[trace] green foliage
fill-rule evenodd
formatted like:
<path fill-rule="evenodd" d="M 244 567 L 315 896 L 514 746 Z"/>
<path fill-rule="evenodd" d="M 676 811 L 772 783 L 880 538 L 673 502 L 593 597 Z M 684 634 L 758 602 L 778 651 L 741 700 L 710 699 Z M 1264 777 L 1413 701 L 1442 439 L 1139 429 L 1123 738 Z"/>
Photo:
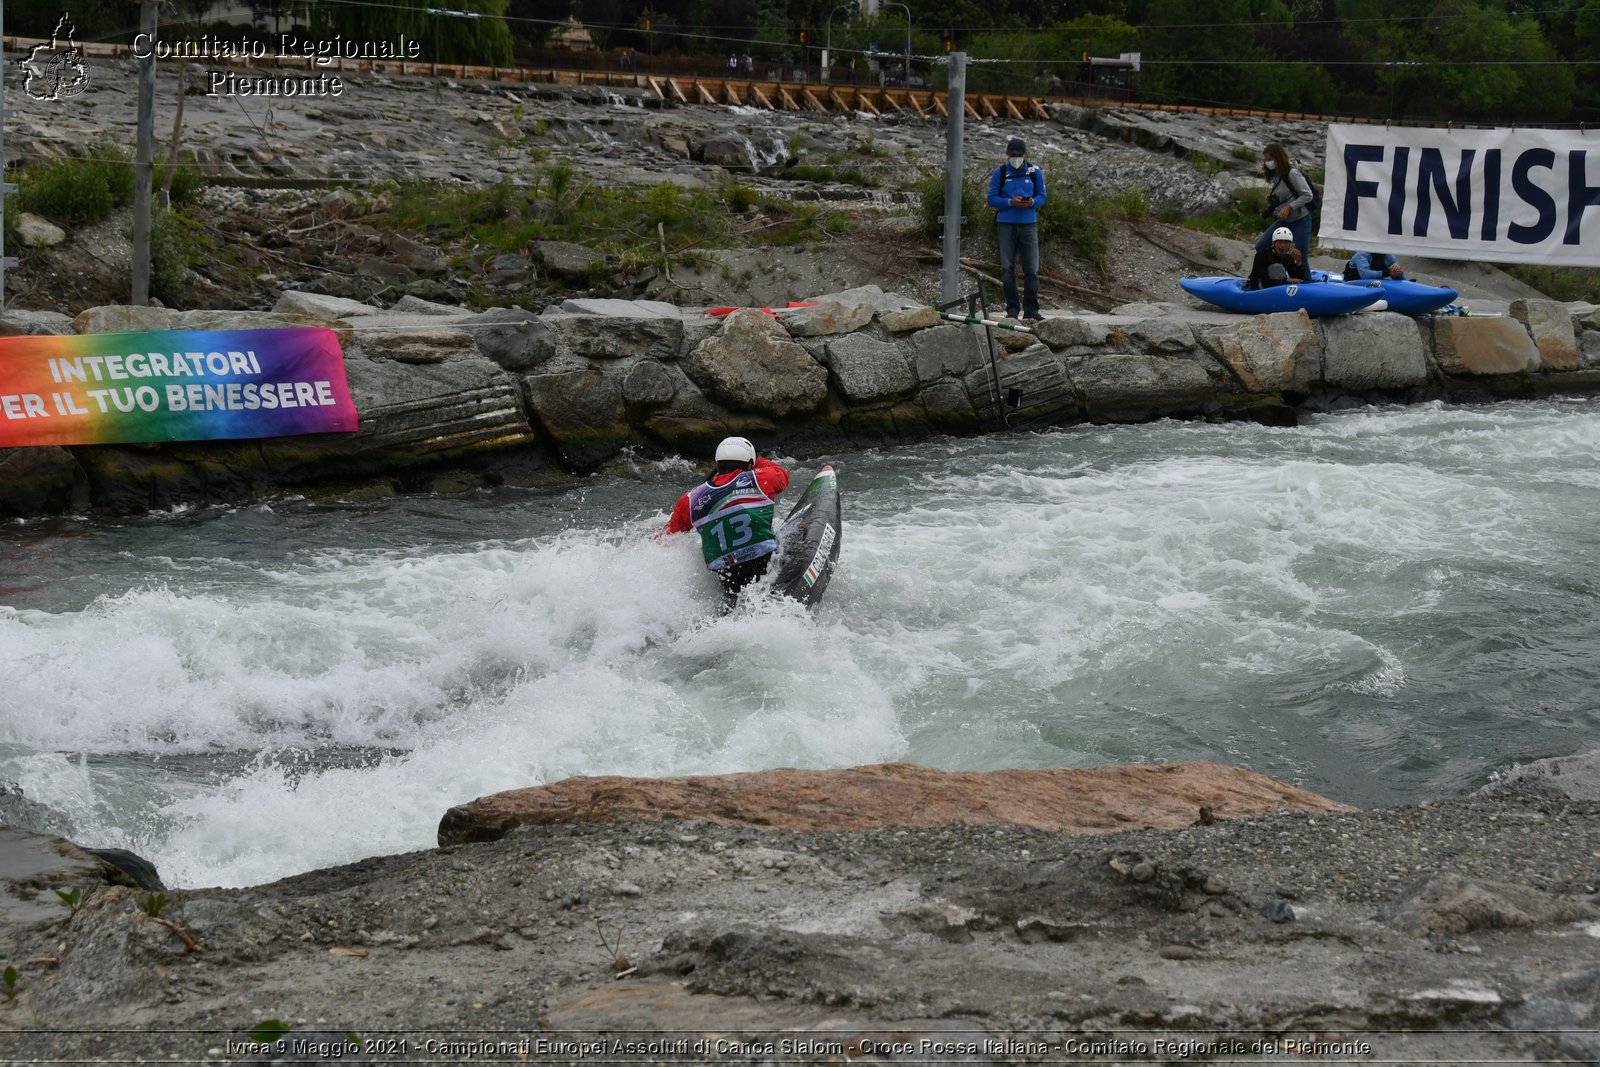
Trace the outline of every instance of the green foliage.
<path fill-rule="evenodd" d="M 3 983 L 3 995 L 8 1003 L 14 1003 L 17 995 L 18 972 L 14 966 L 8 965 L 0 975 L 0 983 Z"/>
<path fill-rule="evenodd" d="M 153 892 L 148 894 L 142 903 L 142 909 L 149 918 L 159 918 L 168 904 L 168 898 L 164 892 Z"/>
<path fill-rule="evenodd" d="M 1102 274 L 1106 267 L 1110 228 L 1108 203 L 1097 198 L 1058 192 L 1048 196 L 1038 215 L 1041 248 L 1064 241 L 1077 256 Z M 1057 189 L 1069 183 L 1057 181 Z"/>
<path fill-rule="evenodd" d="M 196 261 L 195 254 L 178 215 L 171 211 L 154 213 L 151 220 L 149 293 L 169 305 L 179 305 L 187 299 L 189 286 L 188 270 Z"/>
<path fill-rule="evenodd" d="M 423 0 L 396 0 L 382 5 L 321 4 L 313 6 L 315 31 L 324 40 L 341 33 L 347 41 L 380 41 L 401 39 L 419 44 L 422 59 L 451 64 L 510 66 L 513 55 L 512 33 L 504 17 L 508 13 L 509 0 L 459 0 L 445 8 L 437 8 Z M 478 17 L 430 15 L 429 10 L 449 10 L 470 13 Z"/>
<path fill-rule="evenodd" d="M 1133 222 L 1145 219 L 1149 214 L 1149 198 L 1145 190 L 1137 187 L 1130 187 L 1120 191 L 1111 198 L 1111 207 L 1116 216 L 1126 221 Z"/>
<path fill-rule="evenodd" d="M 540 179 L 547 195 L 559 205 L 570 190 L 574 173 L 573 167 L 567 161 L 557 161 L 543 168 L 540 174 Z"/>
<path fill-rule="evenodd" d="M 1264 215 L 1267 201 L 1267 191 L 1261 188 L 1249 188 L 1239 191 L 1233 206 L 1190 221 L 1187 225 L 1199 231 L 1237 239 L 1254 241 L 1265 228 L 1266 220 Z"/>
<path fill-rule="evenodd" d="M 117 209 L 132 204 L 134 177 L 129 154 L 113 141 L 101 140 L 92 144 L 85 157 L 60 159 L 25 171 L 18 182 L 17 202 L 20 209 L 68 223 L 83 223 L 99 221 L 110 216 Z"/>
<path fill-rule="evenodd" d="M 911 188 L 917 198 L 918 229 L 924 237 L 935 240 L 942 240 L 944 225 L 940 220 L 945 214 L 945 175 L 938 171 L 930 171 L 916 180 Z M 985 186 L 987 177 L 966 173 L 961 192 L 960 212 L 965 221 L 961 231 L 968 235 L 975 234 L 984 218 L 992 219 L 992 212 L 987 208 Z"/>
<path fill-rule="evenodd" d="M 725 189 L 722 195 L 724 201 L 731 210 L 741 213 L 761 203 L 762 199 L 761 195 L 758 191 L 746 186 L 735 184 Z"/>
<path fill-rule="evenodd" d="M 84 898 L 81 888 L 75 887 L 71 891 L 54 890 L 60 901 L 69 909 L 69 917 L 74 916 L 83 904 Z"/>
<path fill-rule="evenodd" d="M 1231 150 L 1231 154 L 1235 159 L 1247 162 L 1254 163 L 1259 157 L 1259 150 L 1245 145 L 1236 145 Z"/>
<path fill-rule="evenodd" d="M 1226 169 L 1226 164 L 1221 160 L 1202 154 L 1190 154 L 1187 158 L 1188 162 L 1200 173 L 1209 176 L 1215 176 Z"/>
<path fill-rule="evenodd" d="M 294 1030 L 291 1025 L 280 1020 L 271 1019 L 257 1023 L 248 1032 L 249 1039 L 253 1042 L 264 1044 L 270 1044 L 277 1041 Z"/>
<path fill-rule="evenodd" d="M 200 172 L 192 160 L 186 161 L 180 158 L 173 170 L 170 192 L 170 202 L 175 205 L 183 204 L 187 205 L 197 203 L 209 183 Z M 158 190 L 164 187 L 168 168 L 164 159 L 154 165 L 152 169 L 152 188 Z"/>
<path fill-rule="evenodd" d="M 1600 268 L 1565 267 L 1524 264 L 1501 264 L 1500 268 L 1513 277 L 1539 290 L 1555 300 L 1566 302 L 1600 303 Z"/>

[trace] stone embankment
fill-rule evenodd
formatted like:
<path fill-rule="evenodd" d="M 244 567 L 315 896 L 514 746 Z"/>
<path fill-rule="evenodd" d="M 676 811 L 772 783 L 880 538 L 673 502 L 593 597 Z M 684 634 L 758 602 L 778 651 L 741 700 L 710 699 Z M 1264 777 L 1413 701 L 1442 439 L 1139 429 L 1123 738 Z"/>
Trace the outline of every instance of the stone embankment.
<path fill-rule="evenodd" d="M 576 779 L 466 805 L 490 818 L 493 839 L 374 859 L 252 888 L 164 890 L 124 855 L 92 856 L 61 840 L 0 829 L 0 965 L 15 968 L 0 1004 L 0 1049 L 16 1062 L 458 1062 L 641 1063 L 1592 1062 L 1600 1056 L 1596 937 L 1600 935 L 1600 753 L 1534 763 L 1474 796 L 1371 812 L 1357 812 L 1247 771 L 1207 764 L 955 775 L 906 765 L 665 780 Z M 293 1028 L 282 1044 L 250 1047 L 250 1029 L 271 1019 Z"/>
<path fill-rule="evenodd" d="M 1541 300 L 1514 300 L 1506 316 L 1412 318 L 1382 311 L 1316 321 L 1300 313 L 1244 317 L 1174 305 L 1127 305 L 1110 314 L 1050 315 L 1031 332 L 993 330 L 993 355 L 985 328 L 942 321 L 933 310 L 869 286 L 819 298 L 817 306 L 776 310 L 742 309 L 720 317 L 659 302 L 574 298 L 537 314 L 517 308 L 474 313 L 409 297 L 387 310 L 340 298 L 290 291 L 271 312 L 210 312 L 112 306 L 89 309 L 73 320 L 41 313 L 17 324 L 38 332 L 238 329 L 323 323 L 338 331 L 361 425 L 354 435 L 183 444 L 14 449 L 0 455 L 0 513 L 30 515 L 73 510 L 133 511 L 182 503 L 235 501 L 280 490 L 372 484 L 404 490 L 515 483 L 601 468 L 630 450 L 701 457 L 726 433 L 744 434 L 763 447 L 797 452 L 915 442 L 937 435 L 1179 417 L 1294 422 L 1297 412 L 1372 401 L 1473 400 L 1585 392 L 1600 388 L 1600 308 Z"/>

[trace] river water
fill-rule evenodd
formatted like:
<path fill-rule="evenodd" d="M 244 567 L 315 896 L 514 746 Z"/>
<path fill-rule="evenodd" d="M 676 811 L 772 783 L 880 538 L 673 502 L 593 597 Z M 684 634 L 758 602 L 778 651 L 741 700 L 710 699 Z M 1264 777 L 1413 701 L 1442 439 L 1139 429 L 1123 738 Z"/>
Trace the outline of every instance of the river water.
<path fill-rule="evenodd" d="M 672 775 L 905 760 L 956 770 L 1210 759 L 1249 767 L 1363 807 L 1464 793 L 1516 763 L 1600 747 L 1599 403 L 1569 401 L 1462 408 L 1434 405 L 1325 414 L 1296 429 L 1178 422 L 1007 435 L 795 460 L 795 496 L 821 461 L 838 468 L 845 512 L 840 568 L 814 618 L 787 602 L 758 603 L 727 617 L 689 539 L 648 539 L 696 469 L 673 460 L 586 479 L 562 494 L 513 491 L 342 504 L 287 500 L 259 506 L 162 512 L 127 522 L 14 523 L 0 547 L 0 777 L 38 807 L 0 796 L 0 813 L 91 845 L 129 848 L 154 861 L 172 887 L 253 884 L 370 855 L 430 847 L 445 808 L 491 792 L 583 774 Z"/>

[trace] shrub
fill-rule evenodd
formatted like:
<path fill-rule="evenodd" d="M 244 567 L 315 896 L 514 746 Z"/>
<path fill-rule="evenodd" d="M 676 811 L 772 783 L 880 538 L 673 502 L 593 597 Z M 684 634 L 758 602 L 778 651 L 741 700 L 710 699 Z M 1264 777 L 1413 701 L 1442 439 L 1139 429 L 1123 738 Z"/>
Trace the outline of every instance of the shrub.
<path fill-rule="evenodd" d="M 132 162 L 127 152 L 114 142 L 101 140 L 91 144 L 86 157 L 55 160 L 40 167 L 29 168 L 19 180 L 18 203 L 20 209 L 68 223 L 83 223 L 99 221 L 132 202 L 134 181 Z"/>
<path fill-rule="evenodd" d="M 1048 196 L 1039 213 L 1039 236 L 1042 248 L 1051 242 L 1064 240 L 1078 257 L 1090 264 L 1095 270 L 1104 273 L 1110 228 L 1107 204 L 1098 197 L 1057 194 Z M 1068 183 L 1058 181 L 1058 188 Z"/>
<path fill-rule="evenodd" d="M 186 300 L 189 287 L 187 271 L 195 262 L 194 252 L 184 232 L 178 216 L 172 210 L 154 214 L 151 221 L 150 250 L 150 293 L 169 305 L 181 304 Z"/>
<path fill-rule="evenodd" d="M 918 228 L 924 236 L 933 239 L 942 239 L 944 228 L 940 219 L 945 213 L 945 178 L 942 172 L 932 171 L 925 174 L 914 183 L 912 190 L 918 197 Z M 987 209 L 985 185 L 989 174 L 966 173 L 961 198 L 961 213 L 965 220 L 962 230 L 965 234 L 974 234 L 984 220 L 991 217 Z"/>

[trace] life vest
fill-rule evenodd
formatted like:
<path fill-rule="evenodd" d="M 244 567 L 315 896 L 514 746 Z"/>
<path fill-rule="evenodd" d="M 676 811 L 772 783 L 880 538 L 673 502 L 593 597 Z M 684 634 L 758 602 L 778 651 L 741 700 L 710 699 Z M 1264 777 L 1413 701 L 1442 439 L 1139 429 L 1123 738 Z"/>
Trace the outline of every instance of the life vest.
<path fill-rule="evenodd" d="M 725 485 L 714 485 L 709 480 L 688 492 L 691 526 L 700 533 L 704 558 L 708 568 L 717 571 L 759 558 L 776 550 L 777 542 L 773 529 L 775 502 L 762 488 L 753 470 L 743 470 Z"/>

